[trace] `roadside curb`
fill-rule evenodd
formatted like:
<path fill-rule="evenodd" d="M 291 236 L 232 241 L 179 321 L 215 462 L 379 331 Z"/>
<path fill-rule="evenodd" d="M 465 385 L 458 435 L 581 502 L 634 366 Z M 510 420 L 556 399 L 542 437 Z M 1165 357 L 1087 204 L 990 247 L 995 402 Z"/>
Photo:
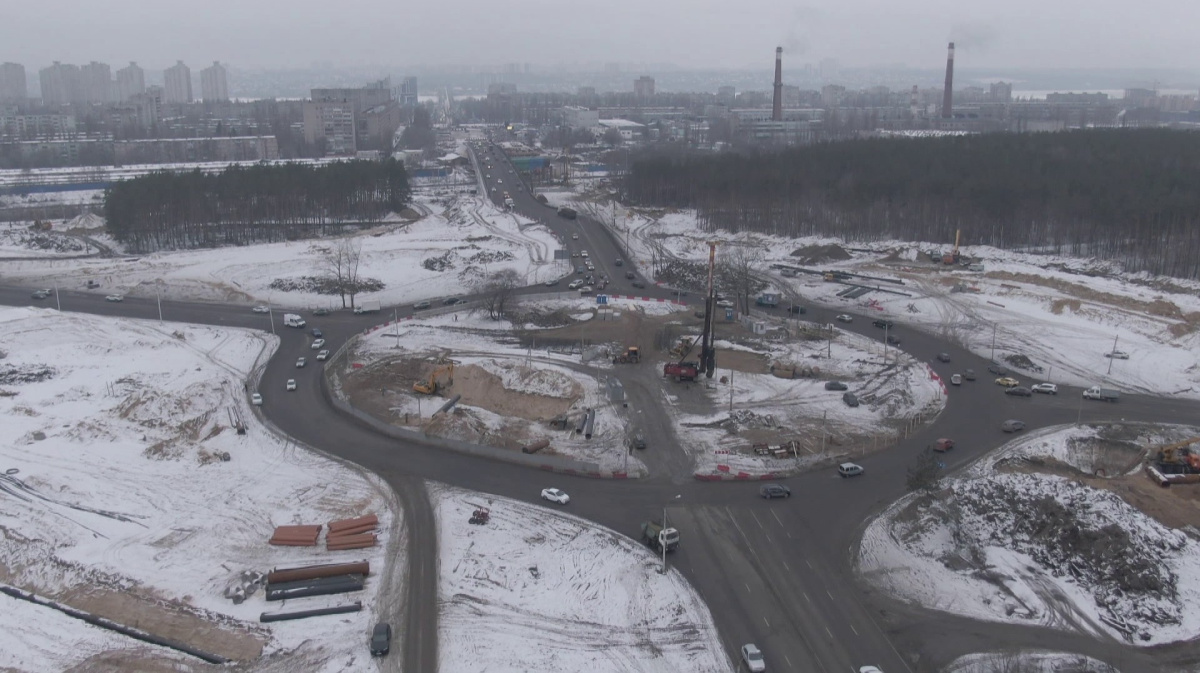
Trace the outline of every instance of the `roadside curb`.
<path fill-rule="evenodd" d="M 742 481 L 771 480 L 783 478 L 788 475 L 773 472 L 761 474 L 753 474 L 745 472 L 724 472 L 704 473 L 698 472 L 693 475 L 696 480 L 701 481 Z"/>
<path fill-rule="evenodd" d="M 546 465 L 538 466 L 542 471 L 579 477 L 599 479 L 639 479 L 647 475 L 639 471 L 632 473 L 625 471 L 620 472 L 610 471 L 586 471 L 567 468 L 557 468 Z"/>

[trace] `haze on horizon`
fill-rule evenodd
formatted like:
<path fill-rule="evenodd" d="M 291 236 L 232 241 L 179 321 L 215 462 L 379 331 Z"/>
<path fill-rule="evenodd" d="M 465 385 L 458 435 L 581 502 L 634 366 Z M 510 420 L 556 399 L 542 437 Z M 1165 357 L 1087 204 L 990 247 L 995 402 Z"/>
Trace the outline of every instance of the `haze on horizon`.
<path fill-rule="evenodd" d="M 960 68 L 1200 68 L 1200 52 L 1195 47 L 1195 27 L 1200 24 L 1200 2 L 1141 0 L 1136 7 L 1111 0 L 1010 0 L 1004 3 L 972 3 L 959 0 L 817 0 L 798 4 L 784 0 L 746 0 L 732 5 L 725 0 L 610 0 L 595 5 L 559 0 L 460 0 L 452 3 L 418 2 L 405 6 L 385 0 L 254 0 L 250 1 L 212 0 L 197 6 L 142 0 L 102 3 L 90 0 L 44 0 L 38 3 L 12 3 L 0 13 L 0 61 L 16 61 L 33 70 L 57 61 L 81 64 L 94 60 L 120 66 L 132 60 L 149 69 L 164 68 L 181 59 L 195 67 L 217 60 L 244 68 L 306 67 L 317 61 L 340 66 L 450 64 L 483 66 L 509 64 L 668 63 L 690 69 L 739 69 L 770 64 L 775 46 L 785 47 L 785 58 L 796 64 L 834 58 L 843 66 L 903 65 L 940 68 L 947 40 L 957 42 Z"/>

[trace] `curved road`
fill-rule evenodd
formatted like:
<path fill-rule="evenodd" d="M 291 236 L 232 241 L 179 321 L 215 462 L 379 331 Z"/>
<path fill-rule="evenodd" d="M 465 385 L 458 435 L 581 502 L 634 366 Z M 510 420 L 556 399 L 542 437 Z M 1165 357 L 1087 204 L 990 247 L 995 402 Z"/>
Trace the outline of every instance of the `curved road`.
<path fill-rule="evenodd" d="M 898 603 L 862 584 L 852 570 L 855 548 L 866 521 L 905 493 L 905 471 L 915 456 L 936 436 L 955 437 L 959 446 L 946 458 L 949 473 L 1008 440 L 998 429 L 1003 419 L 1020 418 L 1032 428 L 1061 423 L 1120 420 L 1174 423 L 1196 418 L 1198 405 L 1190 401 L 1127 395 L 1117 405 L 1080 401 L 1080 389 L 1061 387 L 1058 397 L 1010 398 L 986 378 L 951 390 L 944 412 L 931 426 L 891 448 L 857 460 L 867 471 L 863 477 L 843 481 L 831 470 L 819 470 L 787 479 L 794 497 L 780 502 L 759 499 L 756 483 L 699 483 L 679 475 L 678 467 L 689 463 L 666 423 L 652 422 L 655 395 L 634 367 L 620 371 L 635 411 L 644 409 L 651 449 L 667 455 L 646 458 L 653 475 L 637 481 L 609 481 L 554 475 L 554 485 L 572 493 L 571 512 L 636 538 L 641 521 L 660 515 L 664 507 L 682 534 L 682 546 L 668 560 L 692 582 L 710 607 L 727 653 L 737 663 L 741 644 L 754 641 L 764 650 L 770 671 L 847 671 L 871 663 L 887 671 L 931 670 L 971 651 L 1042 647 L 1091 655 L 1119 666 L 1126 673 L 1200 661 L 1193 646 L 1136 650 L 1116 641 L 1045 629 L 983 622 Z M 331 410 L 318 390 L 321 367 L 294 368 L 296 357 L 314 355 L 308 330 L 285 329 L 277 316 L 275 329 L 282 342 L 262 377 L 263 412 L 285 433 L 379 473 L 399 493 L 408 518 L 410 583 L 402 631 L 405 671 L 437 670 L 437 533 L 422 481 L 428 479 L 533 503 L 550 475 L 521 466 L 477 458 L 384 437 Z M 543 220 L 567 242 L 576 231 L 601 270 L 623 253 L 610 233 L 596 222 L 563 220 L 522 190 L 509 189 L 521 214 Z M 161 303 L 165 320 L 270 330 L 269 317 L 238 306 L 174 301 Z M 908 352 L 931 363 L 944 378 L 967 367 L 986 373 L 986 360 L 900 325 L 896 330 Z M 130 298 L 120 303 L 105 302 L 101 294 L 61 291 L 62 310 L 157 320 L 156 301 Z M 360 331 L 392 317 L 388 311 L 376 316 L 341 312 L 311 320 L 334 350 Z M 0 304 L 54 306 L 56 298 L 33 300 L 28 289 L 0 287 Z M 840 327 L 881 339 L 866 316 Z M 838 311 L 811 307 L 807 319 L 827 323 Z M 672 299 L 674 293 L 651 286 L 637 294 Z M 516 175 L 495 170 L 504 160 L 494 157 L 492 174 L 514 184 Z M 284 381 L 297 377 L 301 389 L 285 396 Z M 937 352 L 950 352 L 953 365 L 935 362 Z M 611 294 L 627 292 L 610 285 Z"/>

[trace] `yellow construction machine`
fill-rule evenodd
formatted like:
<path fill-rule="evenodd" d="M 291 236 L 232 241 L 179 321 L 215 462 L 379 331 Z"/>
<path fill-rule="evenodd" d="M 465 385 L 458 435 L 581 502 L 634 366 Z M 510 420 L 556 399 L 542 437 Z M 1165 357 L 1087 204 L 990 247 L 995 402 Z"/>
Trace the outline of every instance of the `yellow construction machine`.
<path fill-rule="evenodd" d="M 1158 450 L 1155 462 L 1160 470 L 1168 474 L 1195 474 L 1200 473 L 1200 454 L 1194 452 L 1187 448 L 1192 444 L 1200 442 L 1200 437 L 1195 437 L 1161 447 Z"/>
<path fill-rule="evenodd" d="M 454 384 L 453 383 L 454 362 L 449 363 L 451 364 L 435 368 L 431 373 L 426 381 L 418 381 L 412 386 L 415 392 L 427 395 L 436 395 L 441 387 L 438 378 L 442 373 L 447 373 L 447 386 Z"/>

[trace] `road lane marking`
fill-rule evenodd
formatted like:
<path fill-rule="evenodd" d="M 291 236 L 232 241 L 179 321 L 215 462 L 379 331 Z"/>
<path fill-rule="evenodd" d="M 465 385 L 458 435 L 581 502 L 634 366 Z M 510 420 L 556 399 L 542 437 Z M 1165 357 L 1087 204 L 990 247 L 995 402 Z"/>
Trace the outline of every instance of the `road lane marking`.
<path fill-rule="evenodd" d="M 826 592 L 830 599 L 833 600 L 834 600 L 832 595 L 828 589 L 826 589 Z"/>
<path fill-rule="evenodd" d="M 787 571 L 790 572 L 790 568 L 785 560 L 782 563 Z"/>
<path fill-rule="evenodd" d="M 785 661 L 787 661 L 788 667 L 792 669 L 792 665 L 790 661 L 790 659 L 785 653 Z"/>
<path fill-rule="evenodd" d="M 771 510 L 772 516 L 774 517 L 781 527 L 785 527 L 784 526 L 782 522 L 774 510 Z"/>
<path fill-rule="evenodd" d="M 856 636 L 860 636 L 859 635 L 857 631 L 852 624 L 849 624 L 850 627 Z"/>
<path fill-rule="evenodd" d="M 833 639 L 833 635 L 829 629 L 827 625 L 825 628 L 830 639 Z"/>
<path fill-rule="evenodd" d="M 806 559 L 805 560 L 806 565 L 811 569 L 809 570 L 813 570 L 813 568 L 810 562 Z"/>
<path fill-rule="evenodd" d="M 765 530 L 761 522 L 754 513 L 752 509 L 750 512 L 752 516 L 761 529 Z"/>
<path fill-rule="evenodd" d="M 771 626 L 768 620 L 765 616 L 763 616 L 763 620 L 767 627 L 769 629 Z"/>
<path fill-rule="evenodd" d="M 746 586 L 748 593 L 752 593 L 752 591 L 749 586 L 748 583 L 744 583 L 745 587 Z"/>
<path fill-rule="evenodd" d="M 804 596 L 807 602 L 811 603 L 811 599 L 808 597 L 806 593 L 802 591 L 802 593 Z"/>

